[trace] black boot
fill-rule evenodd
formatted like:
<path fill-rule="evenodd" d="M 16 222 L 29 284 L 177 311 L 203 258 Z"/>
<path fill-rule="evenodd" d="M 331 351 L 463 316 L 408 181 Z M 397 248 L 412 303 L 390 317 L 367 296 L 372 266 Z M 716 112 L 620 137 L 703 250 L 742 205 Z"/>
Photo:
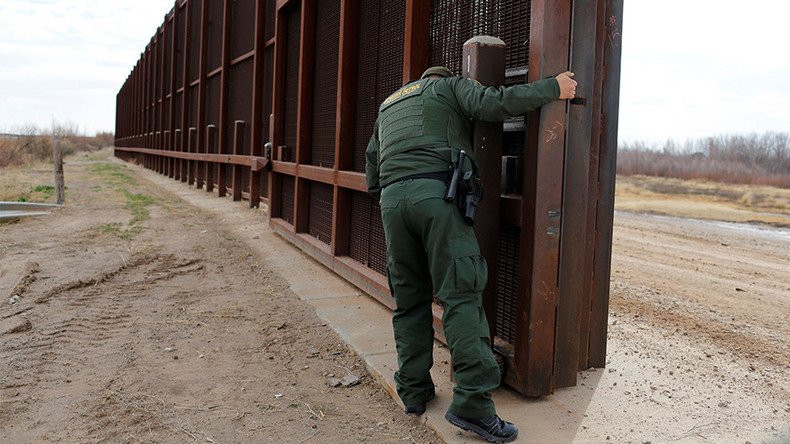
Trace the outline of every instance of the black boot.
<path fill-rule="evenodd" d="M 406 406 L 404 410 L 405 413 L 408 414 L 421 415 L 425 412 L 426 408 L 426 404 L 425 403 L 421 403 L 413 406 Z"/>
<path fill-rule="evenodd" d="M 427 403 L 434 399 L 435 395 L 431 395 L 425 402 L 409 406 L 405 406 L 404 413 L 409 414 L 421 415 L 425 412 Z"/>
<path fill-rule="evenodd" d="M 481 418 L 469 418 L 458 416 L 449 411 L 445 415 L 446 420 L 452 424 L 464 430 L 471 431 L 476 433 L 488 441 L 495 443 L 505 443 L 510 442 L 516 439 L 518 435 L 518 428 L 513 424 L 509 422 L 501 420 L 498 416 L 494 415 Z"/>

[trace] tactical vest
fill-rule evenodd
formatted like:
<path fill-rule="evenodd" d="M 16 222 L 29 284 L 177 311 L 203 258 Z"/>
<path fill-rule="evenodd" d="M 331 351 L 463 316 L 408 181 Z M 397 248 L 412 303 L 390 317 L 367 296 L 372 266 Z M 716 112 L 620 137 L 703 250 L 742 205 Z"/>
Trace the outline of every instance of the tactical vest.
<path fill-rule="evenodd" d="M 461 149 L 472 155 L 472 126 L 467 118 L 460 113 L 457 103 L 447 103 L 454 102 L 452 87 L 446 78 L 440 79 L 424 79 L 409 83 L 398 90 L 384 100 L 379 109 L 379 165 L 394 156 L 418 149 L 428 149 L 438 157 L 446 160 L 449 166 L 457 159 L 457 154 Z M 444 97 L 440 96 L 440 91 L 445 91 Z M 452 99 L 448 100 L 448 94 Z"/>

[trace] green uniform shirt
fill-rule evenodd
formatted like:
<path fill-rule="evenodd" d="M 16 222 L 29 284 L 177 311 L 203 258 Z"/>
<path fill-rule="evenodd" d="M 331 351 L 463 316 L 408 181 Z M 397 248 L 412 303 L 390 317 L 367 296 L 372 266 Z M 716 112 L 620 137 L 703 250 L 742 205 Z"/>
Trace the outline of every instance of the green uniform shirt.
<path fill-rule="evenodd" d="M 494 122 L 523 114 L 559 98 L 560 90 L 556 79 L 550 78 L 526 84 L 495 88 L 482 86 L 479 82 L 459 77 L 423 79 L 407 84 L 392 94 L 382 103 L 366 153 L 366 178 L 368 190 L 372 195 L 378 195 L 382 187 L 390 184 L 401 178 L 415 174 L 452 170 L 454 160 L 460 150 L 465 150 L 473 161 L 472 130 L 474 120 Z"/>

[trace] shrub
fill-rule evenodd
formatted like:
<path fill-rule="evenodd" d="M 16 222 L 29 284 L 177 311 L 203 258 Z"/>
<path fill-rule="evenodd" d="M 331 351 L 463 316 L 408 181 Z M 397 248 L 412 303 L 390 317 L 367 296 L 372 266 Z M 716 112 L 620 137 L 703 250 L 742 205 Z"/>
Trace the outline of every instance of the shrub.
<path fill-rule="evenodd" d="M 726 135 L 690 141 L 680 144 L 670 140 L 660 147 L 647 145 L 641 142 L 623 144 L 619 147 L 618 154 L 617 173 L 624 175 L 642 175 L 691 179 L 701 179 L 719 182 L 761 185 L 790 188 L 790 133 L 769 132 L 764 134 Z"/>
<path fill-rule="evenodd" d="M 113 145 L 114 135 L 110 132 L 100 132 L 91 137 L 80 132 L 79 127 L 73 123 L 62 123 L 54 122 L 50 129 L 43 129 L 34 124 L 26 124 L 13 129 L 11 134 L 0 134 L 0 168 L 15 165 L 23 165 L 43 161 L 50 161 L 52 158 L 53 136 L 59 136 L 64 155 L 68 155 L 83 151 L 93 151 Z"/>

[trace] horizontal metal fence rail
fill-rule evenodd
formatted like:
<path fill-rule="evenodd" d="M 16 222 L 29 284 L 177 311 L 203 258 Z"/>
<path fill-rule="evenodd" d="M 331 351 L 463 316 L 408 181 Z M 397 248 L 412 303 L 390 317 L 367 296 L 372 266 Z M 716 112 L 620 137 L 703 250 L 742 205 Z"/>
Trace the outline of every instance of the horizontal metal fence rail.
<path fill-rule="evenodd" d="M 499 124 L 476 126 L 475 142 L 483 168 L 487 194 L 477 232 L 490 272 L 484 302 L 497 351 L 506 358 L 505 382 L 523 394 L 537 397 L 576 383 L 577 370 L 605 366 L 618 101 L 622 0 L 571 1 L 518 0 L 177 0 L 137 63 L 117 96 L 116 155 L 210 192 L 249 200 L 250 207 L 267 202 L 272 229 L 390 308 L 395 307 L 386 282 L 386 246 L 378 204 L 365 191 L 364 154 L 381 101 L 401 85 L 417 78 L 427 66 L 443 64 L 459 74 L 490 84 L 512 84 L 536 80 L 569 69 L 576 71 L 579 97 L 571 103 L 555 102 L 536 112 Z M 506 45 L 501 54 L 462 47 L 471 36 L 498 35 Z M 434 305 L 434 326 L 441 339 L 441 306 Z"/>

